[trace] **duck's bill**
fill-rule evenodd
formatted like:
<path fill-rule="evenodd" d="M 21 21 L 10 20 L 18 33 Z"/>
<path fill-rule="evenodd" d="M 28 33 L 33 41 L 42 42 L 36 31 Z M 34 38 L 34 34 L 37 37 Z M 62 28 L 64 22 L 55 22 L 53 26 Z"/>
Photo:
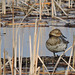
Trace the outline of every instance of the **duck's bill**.
<path fill-rule="evenodd" d="M 63 34 L 61 35 L 65 38 L 66 38 Z"/>

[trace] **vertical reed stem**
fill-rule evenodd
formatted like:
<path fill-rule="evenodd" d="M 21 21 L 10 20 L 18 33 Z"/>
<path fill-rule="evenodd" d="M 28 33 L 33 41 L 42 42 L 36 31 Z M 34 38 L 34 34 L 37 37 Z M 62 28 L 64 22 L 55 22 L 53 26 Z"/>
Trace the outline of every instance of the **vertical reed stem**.
<path fill-rule="evenodd" d="M 71 64 L 71 59 L 73 52 L 73 45 L 72 48 L 69 60 L 68 64 L 69 64 L 65 73 L 65 75 L 68 75 L 69 68 L 70 62 Z"/>
<path fill-rule="evenodd" d="M 73 67 L 75 70 L 75 35 L 73 35 Z"/>
<path fill-rule="evenodd" d="M 42 13 L 41 8 L 42 10 L 41 0 L 40 1 L 40 21 L 42 17 L 41 15 Z"/>
<path fill-rule="evenodd" d="M 19 36 L 19 75 L 21 75 L 21 63 L 20 52 L 20 34 Z"/>
<path fill-rule="evenodd" d="M 5 68 L 6 68 L 5 65 L 5 48 L 4 50 L 4 63 L 3 61 L 4 65 L 4 75 L 6 75 Z"/>
<path fill-rule="evenodd" d="M 52 0 L 52 19 L 54 16 L 54 10 L 53 5 L 54 1 Z"/>
<path fill-rule="evenodd" d="M 42 64 L 43 71 L 43 75 L 45 75 L 44 72 L 44 66 Z"/>
<path fill-rule="evenodd" d="M 70 7 L 70 0 L 69 1 L 69 9 Z"/>
<path fill-rule="evenodd" d="M 0 36 L 0 75 L 1 75 L 2 71 L 1 70 L 1 34 Z M 1 32 L 1 22 L 0 24 L 0 34 Z M 0 15 L 0 23 L 1 21 L 1 13 Z"/>
<path fill-rule="evenodd" d="M 31 42 L 31 36 L 29 36 L 29 40 L 30 48 L 30 74 L 29 75 L 33 74 L 32 73 L 32 59 L 33 61 L 32 57 L 32 53 Z"/>
<path fill-rule="evenodd" d="M 6 13 L 6 4 L 5 0 L 2 0 L 2 11 L 5 15 Z"/>
<path fill-rule="evenodd" d="M 12 62 L 12 75 L 14 75 L 14 0 L 12 0 L 12 17 L 13 29 L 13 50 L 12 53 L 13 51 Z"/>
<path fill-rule="evenodd" d="M 16 28 L 16 35 L 15 46 L 15 56 L 14 60 L 15 60 L 14 65 L 15 69 L 16 67 L 17 63 L 16 65 L 17 59 L 17 26 Z M 14 75 L 16 75 L 16 69 L 14 72 Z"/>

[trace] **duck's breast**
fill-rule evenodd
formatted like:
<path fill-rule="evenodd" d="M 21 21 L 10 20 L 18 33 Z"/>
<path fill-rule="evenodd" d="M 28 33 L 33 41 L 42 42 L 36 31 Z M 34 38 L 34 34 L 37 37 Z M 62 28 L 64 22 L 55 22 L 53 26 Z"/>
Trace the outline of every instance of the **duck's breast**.
<path fill-rule="evenodd" d="M 64 43 L 63 42 L 60 38 L 55 38 L 57 39 L 53 38 L 50 38 L 46 41 L 46 45 L 47 49 L 53 52 L 55 52 L 64 51 L 67 45 Z"/>

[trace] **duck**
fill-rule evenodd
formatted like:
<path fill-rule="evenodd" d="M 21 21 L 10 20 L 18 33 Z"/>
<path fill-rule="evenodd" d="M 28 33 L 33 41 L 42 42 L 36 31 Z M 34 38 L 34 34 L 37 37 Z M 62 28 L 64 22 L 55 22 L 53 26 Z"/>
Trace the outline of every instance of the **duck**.
<path fill-rule="evenodd" d="M 56 29 L 58 28 L 54 29 L 49 33 L 49 37 L 47 41 L 46 42 L 46 47 L 49 51 L 53 52 L 53 53 L 55 57 L 55 53 L 60 52 L 61 52 L 65 51 L 68 45 L 69 41 L 65 40 L 67 39 L 62 33 L 60 30 L 61 29 Z"/>

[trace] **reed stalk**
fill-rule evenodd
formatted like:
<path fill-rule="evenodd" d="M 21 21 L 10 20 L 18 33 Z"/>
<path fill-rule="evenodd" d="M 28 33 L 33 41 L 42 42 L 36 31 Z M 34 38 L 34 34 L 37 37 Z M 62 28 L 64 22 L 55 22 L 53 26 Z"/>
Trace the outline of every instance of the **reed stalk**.
<path fill-rule="evenodd" d="M 12 17 L 13 29 L 13 50 L 12 53 L 13 51 L 12 62 L 12 75 L 14 75 L 14 0 L 12 0 Z"/>
<path fill-rule="evenodd" d="M 6 1 L 4 0 L 2 0 L 2 11 L 5 15 L 6 13 Z"/>
<path fill-rule="evenodd" d="M 42 4 L 41 0 L 39 1 L 40 3 L 40 22 L 42 18 Z"/>
<path fill-rule="evenodd" d="M 54 0 L 50 0 L 52 1 L 52 19 L 54 16 L 54 7 L 53 6 Z"/>
<path fill-rule="evenodd" d="M 31 36 L 29 36 L 29 40 L 30 48 L 30 71 L 29 75 L 32 75 L 32 60 L 33 62 L 32 56 L 32 52 L 31 41 Z"/>
<path fill-rule="evenodd" d="M 45 6 L 44 2 L 45 4 L 46 0 L 45 0 L 44 0 L 42 7 L 42 12 Z"/>
<path fill-rule="evenodd" d="M 66 75 L 68 75 L 69 67 L 69 65 L 70 65 L 73 52 L 73 46 L 72 48 L 69 60 L 68 64 L 69 64 L 66 71 L 65 74 Z"/>
<path fill-rule="evenodd" d="M 38 57 L 39 59 L 45 68 L 49 75 L 51 74 L 49 73 L 47 68 L 44 63 L 40 57 L 39 55 Z"/>
<path fill-rule="evenodd" d="M 33 71 L 34 75 L 36 75 L 36 46 L 37 34 L 36 25 L 37 27 L 37 20 L 36 18 L 35 29 L 34 36 L 34 40 L 33 53 Z"/>
<path fill-rule="evenodd" d="M 37 75 L 40 75 L 40 67 L 38 67 L 37 72 L 38 70 Z"/>
<path fill-rule="evenodd" d="M 62 9 L 60 5 L 54 0 L 55 4 L 61 9 L 66 16 L 68 16 L 66 12 Z"/>
<path fill-rule="evenodd" d="M 53 17 L 57 19 L 58 19 L 66 23 L 67 23 L 69 22 L 59 17 L 55 16 Z"/>
<path fill-rule="evenodd" d="M 53 6 L 55 17 L 57 14 L 56 13 L 56 9 L 55 4 L 53 1 Z"/>
<path fill-rule="evenodd" d="M 61 54 L 55 65 L 53 70 L 52 75 L 54 75 L 54 73 L 58 64 L 62 57 L 66 52 L 72 48 L 72 46 L 71 46 L 66 50 L 65 51 L 65 52 Z"/>
<path fill-rule="evenodd" d="M 43 75 L 45 75 L 44 73 L 44 69 L 45 70 L 43 65 L 42 64 L 43 71 Z"/>
<path fill-rule="evenodd" d="M 75 35 L 73 35 L 73 67 L 75 70 Z"/>
<path fill-rule="evenodd" d="M 36 55 L 36 67 L 37 69 L 38 59 L 39 51 L 39 47 L 40 35 L 41 28 L 40 28 L 38 40 L 37 48 Z"/>
<path fill-rule="evenodd" d="M 7 56 L 9 63 L 11 71 L 12 74 L 12 60 L 11 62 L 12 59 L 8 54 L 7 52 Z"/>
<path fill-rule="evenodd" d="M 19 36 L 19 75 L 21 75 L 21 59 L 20 56 L 21 58 L 20 53 L 20 34 Z"/>
<path fill-rule="evenodd" d="M 4 61 L 3 62 L 4 66 L 4 70 L 3 75 L 6 75 L 6 71 L 5 60 L 5 48 L 4 51 L 4 55 L 3 53 L 4 57 Z"/>
<path fill-rule="evenodd" d="M 17 69 L 16 68 L 17 63 L 16 65 L 17 62 L 17 32 L 18 34 L 17 30 L 17 26 L 16 28 L 16 35 L 15 46 L 15 56 L 14 61 L 15 59 L 14 64 L 14 65 L 15 69 Z M 15 71 L 14 69 L 14 75 L 16 75 L 16 70 Z"/>
<path fill-rule="evenodd" d="M 68 1 L 69 5 L 68 3 L 70 9 L 70 0 L 68 0 L 69 2 Z"/>
<path fill-rule="evenodd" d="M 75 69 L 68 63 L 61 57 L 62 60 L 74 71 L 75 71 Z"/>
<path fill-rule="evenodd" d="M 1 63 L 1 34 L 0 36 L 0 65 Z M 2 71 L 1 68 L 1 64 L 0 66 L 0 75 L 1 75 Z M 1 32 L 1 22 L 0 24 L 0 34 Z M 1 13 L 0 15 L 0 23 L 1 21 Z"/>

